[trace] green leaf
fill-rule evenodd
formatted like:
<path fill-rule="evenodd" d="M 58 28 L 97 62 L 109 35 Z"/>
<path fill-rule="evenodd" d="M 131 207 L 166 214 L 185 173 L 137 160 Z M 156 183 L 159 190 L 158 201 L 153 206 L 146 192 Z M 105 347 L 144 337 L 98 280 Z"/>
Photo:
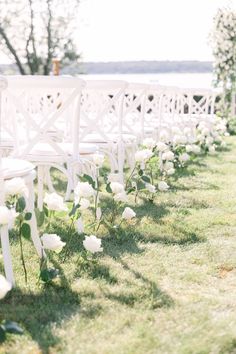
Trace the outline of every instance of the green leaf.
<path fill-rule="evenodd" d="M 142 176 L 143 174 L 143 170 L 141 169 L 140 168 L 138 172 L 139 176 Z"/>
<path fill-rule="evenodd" d="M 140 178 L 145 182 L 150 183 L 151 181 L 150 177 L 149 177 L 145 175 L 144 175 Z"/>
<path fill-rule="evenodd" d="M 29 224 L 25 223 L 23 223 L 21 227 L 21 232 L 24 238 L 25 237 L 26 239 L 30 239 L 31 233 L 31 229 Z"/>
<path fill-rule="evenodd" d="M 37 221 L 37 226 L 40 227 L 43 225 L 45 218 L 45 213 L 44 211 L 40 211 L 37 207 L 35 210 L 35 213 Z"/>
<path fill-rule="evenodd" d="M 145 184 L 141 181 L 138 181 L 137 184 L 137 190 L 141 190 L 146 188 Z"/>
<path fill-rule="evenodd" d="M 74 215 L 75 215 L 75 214 L 77 210 L 80 206 L 80 204 L 76 204 L 75 206 L 74 204 L 69 214 L 70 217 Z"/>
<path fill-rule="evenodd" d="M 59 270 L 54 268 L 49 268 L 41 270 L 40 274 L 40 278 L 43 282 L 47 283 L 52 281 L 54 279 L 59 275 Z"/>
<path fill-rule="evenodd" d="M 32 213 L 28 212 L 26 213 L 25 214 L 25 220 L 28 220 L 26 221 L 31 220 L 32 217 Z"/>
<path fill-rule="evenodd" d="M 81 182 L 87 182 L 95 189 L 96 189 L 96 185 L 94 179 L 90 176 L 86 174 L 81 175 L 83 176 L 79 176 L 79 178 Z"/>
<path fill-rule="evenodd" d="M 129 194 L 135 191 L 137 189 L 134 187 L 130 188 L 129 188 L 127 192 L 127 194 Z"/>
<path fill-rule="evenodd" d="M 3 343 L 6 339 L 6 333 L 4 328 L 3 325 L 0 325 L 0 343 Z"/>
<path fill-rule="evenodd" d="M 25 198 L 23 196 L 19 198 L 18 199 L 16 203 L 16 212 L 21 213 L 23 212 L 26 206 Z"/>
<path fill-rule="evenodd" d="M 110 184 L 109 182 L 106 186 L 106 190 L 108 193 L 112 193 L 111 186 L 110 188 Z"/>
<path fill-rule="evenodd" d="M 2 326 L 5 330 L 5 332 L 10 333 L 22 335 L 23 334 L 23 330 L 16 322 L 10 321 L 5 321 Z"/>
<path fill-rule="evenodd" d="M 43 209 L 43 211 L 47 218 L 49 216 L 49 212 L 48 209 L 44 204 Z"/>

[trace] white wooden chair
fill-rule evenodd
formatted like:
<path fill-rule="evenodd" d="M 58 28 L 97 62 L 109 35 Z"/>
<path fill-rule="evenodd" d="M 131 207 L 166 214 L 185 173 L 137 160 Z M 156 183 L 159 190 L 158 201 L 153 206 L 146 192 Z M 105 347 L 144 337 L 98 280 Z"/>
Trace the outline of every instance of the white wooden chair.
<path fill-rule="evenodd" d="M 80 102 L 82 89 L 84 86 L 84 82 L 78 78 L 66 77 L 58 77 L 30 76 L 24 77 L 21 76 L 17 77 L 9 77 L 9 84 L 7 89 L 4 94 L 4 102 L 7 107 L 12 107 L 4 110 L 7 112 L 10 108 L 14 118 L 15 130 L 15 144 L 12 155 L 33 162 L 38 168 L 38 205 L 41 210 L 43 199 L 43 189 L 44 183 L 47 183 L 50 190 L 53 191 L 49 170 L 53 167 L 61 171 L 66 176 L 68 181 L 66 199 L 68 199 L 74 187 L 74 180 L 75 172 L 87 164 L 87 157 L 97 151 L 97 146 L 93 144 L 79 144 Z"/>
<path fill-rule="evenodd" d="M 101 151 L 105 153 L 109 158 L 112 172 L 118 171 L 121 179 L 123 178 L 124 154 L 125 145 L 129 139 L 129 136 L 122 134 L 123 124 L 123 106 L 125 89 L 127 86 L 127 82 L 116 80 L 88 80 L 83 91 L 81 102 L 80 128 L 80 142 L 93 143 L 97 145 Z"/>
<path fill-rule="evenodd" d="M 31 231 L 31 235 L 33 243 L 40 258 L 41 257 L 46 256 L 42 247 L 38 232 L 37 227 L 36 219 L 34 211 L 34 187 L 33 182 L 35 178 L 35 170 L 33 165 L 29 162 L 23 160 L 8 158 L 2 158 L 2 149 L 0 149 L 0 183 L 1 187 L 0 192 L 0 205 L 4 205 L 5 200 L 4 181 L 17 177 L 23 178 L 29 190 L 29 196 L 26 201 L 27 205 L 27 209 L 32 215 L 31 220 L 27 222 L 30 224 Z M 5 225 L 0 227 L 1 237 L 1 242 L 4 265 L 5 273 L 7 279 L 13 286 L 15 283 L 14 276 L 13 272 L 9 240 L 8 227 L 9 226 Z M 0 77 L 0 102 L 1 104 L 2 93 L 7 87 L 7 81 L 4 77 Z M 1 121 L 1 106 L 0 108 L 0 123 Z M 0 143 L 1 141 L 1 128 L 0 130 Z"/>

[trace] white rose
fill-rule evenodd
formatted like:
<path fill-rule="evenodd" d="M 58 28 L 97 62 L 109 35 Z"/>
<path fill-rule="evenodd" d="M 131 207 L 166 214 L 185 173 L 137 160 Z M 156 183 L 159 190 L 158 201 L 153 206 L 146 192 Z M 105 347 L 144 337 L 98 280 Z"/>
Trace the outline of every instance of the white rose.
<path fill-rule="evenodd" d="M 124 191 L 124 185 L 118 182 L 111 182 L 110 185 L 110 187 L 112 191 L 114 194 L 123 193 Z"/>
<path fill-rule="evenodd" d="M 161 141 L 166 142 L 168 142 L 169 138 L 169 133 L 165 130 L 161 130 L 163 131 L 160 131 L 159 137 Z"/>
<path fill-rule="evenodd" d="M 201 153 L 201 149 L 200 146 L 196 145 L 192 145 L 192 152 L 195 154 L 200 154 Z"/>
<path fill-rule="evenodd" d="M 174 166 L 173 162 L 169 161 L 166 161 L 164 165 L 163 164 L 164 170 L 168 170 L 174 168 Z"/>
<path fill-rule="evenodd" d="M 162 152 L 168 149 L 168 145 L 163 142 L 158 142 L 156 146 L 158 151 Z"/>
<path fill-rule="evenodd" d="M 61 241 L 61 239 L 58 235 L 54 234 L 43 234 L 41 237 L 43 248 L 54 251 L 58 253 L 60 252 L 65 245 L 66 243 Z"/>
<path fill-rule="evenodd" d="M 215 146 L 210 146 L 209 149 L 209 153 L 210 155 L 214 155 L 216 152 L 215 150 Z"/>
<path fill-rule="evenodd" d="M 85 198 L 82 198 L 78 200 L 78 204 L 80 205 L 80 210 L 84 210 L 88 209 L 90 205 L 90 201 L 89 200 Z"/>
<path fill-rule="evenodd" d="M 3 299 L 7 293 L 7 292 L 11 290 L 12 286 L 11 283 L 9 283 L 3 275 L 0 275 L 0 299 Z"/>
<path fill-rule="evenodd" d="M 91 236 L 85 236 L 85 241 L 84 239 L 83 244 L 86 250 L 92 253 L 101 252 L 103 251 L 103 248 L 101 246 L 101 239 L 100 239 L 93 235 L 89 235 Z"/>
<path fill-rule="evenodd" d="M 81 197 L 88 198 L 94 195 L 94 191 L 95 192 L 92 186 L 87 182 L 78 182 L 74 192 L 76 196 Z"/>
<path fill-rule="evenodd" d="M 102 211 L 100 207 L 97 207 L 96 214 L 96 219 L 99 220 L 101 219 L 102 215 Z"/>
<path fill-rule="evenodd" d="M 160 181 L 158 184 L 158 189 L 161 191 L 167 191 L 169 189 L 169 185 L 164 181 Z"/>
<path fill-rule="evenodd" d="M 55 211 L 67 211 L 68 209 L 66 205 L 64 204 L 63 197 L 59 195 L 56 193 L 50 193 L 52 194 L 46 193 L 44 199 L 44 203 L 47 205 L 48 209 Z"/>
<path fill-rule="evenodd" d="M 191 145 L 186 145 L 185 149 L 186 147 L 186 152 L 189 153 L 193 152 L 193 146 Z"/>
<path fill-rule="evenodd" d="M 155 186 L 149 183 L 146 183 L 145 186 L 147 190 L 151 193 L 155 193 L 156 191 L 156 190 Z"/>
<path fill-rule="evenodd" d="M 153 154 L 151 150 L 147 149 L 142 150 L 138 151 L 135 154 L 135 161 L 138 162 L 144 162 L 151 158 Z"/>
<path fill-rule="evenodd" d="M 6 195 L 22 195 L 26 197 L 28 197 L 29 191 L 28 193 L 28 189 L 26 186 L 25 182 L 23 178 L 20 178 L 16 177 L 18 178 L 14 178 L 5 181 L 5 191 Z"/>
<path fill-rule="evenodd" d="M 126 207 L 123 212 L 122 215 L 122 219 L 130 220 L 131 219 L 135 217 L 136 215 L 136 214 L 130 207 Z"/>
<path fill-rule="evenodd" d="M 191 133 L 191 129 L 189 127 L 185 127 L 184 130 L 184 134 L 186 135 L 190 135 Z"/>
<path fill-rule="evenodd" d="M 123 192 L 115 194 L 114 196 L 114 200 L 117 201 L 124 202 L 124 203 L 128 201 L 128 197 L 126 193 L 123 191 Z"/>
<path fill-rule="evenodd" d="M 162 160 L 166 161 L 165 160 L 171 161 L 174 160 L 174 156 L 175 157 L 173 152 L 172 151 L 168 151 L 162 154 Z"/>
<path fill-rule="evenodd" d="M 0 225 L 7 225 L 11 223 L 12 221 L 12 213 L 10 209 L 9 209 L 5 206 L 0 206 Z"/>
<path fill-rule="evenodd" d="M 182 162 L 187 162 L 190 158 L 190 156 L 186 153 L 184 153 L 179 156 L 179 160 Z"/>
<path fill-rule="evenodd" d="M 204 136 L 208 136 L 210 133 L 209 129 L 208 128 L 204 128 L 203 130 L 202 128 L 202 133 Z"/>
<path fill-rule="evenodd" d="M 187 138 L 183 135 L 175 135 L 173 138 L 173 144 L 175 145 L 182 144 L 186 144 L 187 140 Z"/>
<path fill-rule="evenodd" d="M 105 158 L 103 154 L 98 153 L 94 153 L 96 154 L 93 154 L 93 162 L 99 167 L 101 167 L 103 165 L 104 161 Z"/>
<path fill-rule="evenodd" d="M 143 145 L 149 149 L 153 149 L 155 147 L 156 143 L 154 139 L 152 138 L 147 138 L 143 140 Z"/>
<path fill-rule="evenodd" d="M 209 136 L 210 137 L 207 137 L 205 142 L 206 144 L 206 145 L 210 146 L 214 141 L 214 139 L 213 138 Z"/>
<path fill-rule="evenodd" d="M 175 169 L 173 168 L 171 168 L 166 171 L 166 172 L 168 176 L 173 175 L 175 173 Z"/>

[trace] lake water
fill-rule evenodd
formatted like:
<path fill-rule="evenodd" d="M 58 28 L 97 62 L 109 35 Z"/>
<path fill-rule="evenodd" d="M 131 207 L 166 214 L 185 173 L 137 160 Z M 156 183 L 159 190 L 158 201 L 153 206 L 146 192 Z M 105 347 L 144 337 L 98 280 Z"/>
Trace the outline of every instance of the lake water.
<path fill-rule="evenodd" d="M 153 74 L 107 74 L 85 75 L 80 75 L 81 78 L 88 79 L 95 79 L 100 80 L 104 79 L 123 80 L 130 82 L 155 83 L 162 85 L 183 87 L 184 88 L 211 88 L 213 87 L 212 83 L 213 77 L 211 73 L 157 73 Z"/>

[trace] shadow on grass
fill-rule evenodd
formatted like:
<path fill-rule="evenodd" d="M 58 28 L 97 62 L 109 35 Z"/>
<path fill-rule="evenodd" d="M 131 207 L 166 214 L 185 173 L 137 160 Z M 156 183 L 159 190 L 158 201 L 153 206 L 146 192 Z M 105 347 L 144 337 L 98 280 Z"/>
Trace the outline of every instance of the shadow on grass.
<path fill-rule="evenodd" d="M 107 289 L 102 289 L 103 295 L 110 300 L 114 301 L 126 306 L 132 307 L 138 304 L 147 306 L 152 309 L 155 309 L 165 307 L 170 307 L 174 305 L 173 299 L 164 291 L 158 286 L 156 282 L 150 280 L 141 273 L 136 270 L 132 269 L 128 264 L 121 259 L 118 259 L 118 261 L 126 271 L 130 272 L 133 276 L 135 280 L 141 281 L 141 285 L 134 284 L 130 284 L 129 288 L 132 289 L 117 293 L 118 292 L 112 292 Z"/>
<path fill-rule="evenodd" d="M 91 320 L 101 313 L 102 307 L 98 304 L 90 303 L 87 307 L 83 305 L 83 308 L 80 307 L 81 301 L 79 294 L 73 291 L 70 286 L 60 266 L 55 260 L 51 259 L 54 266 L 60 269 L 60 280 L 56 283 L 46 285 L 42 285 L 42 288 L 39 293 L 24 292 L 19 288 L 13 289 L 3 301 L 2 299 L 2 306 L 0 308 L 0 317 L 17 322 L 32 339 L 33 341 L 37 342 L 40 349 L 43 354 L 49 354 L 54 346 L 60 343 L 60 339 L 55 333 L 55 326 L 63 326 L 63 323 L 72 316 L 79 312 L 80 316 Z"/>

